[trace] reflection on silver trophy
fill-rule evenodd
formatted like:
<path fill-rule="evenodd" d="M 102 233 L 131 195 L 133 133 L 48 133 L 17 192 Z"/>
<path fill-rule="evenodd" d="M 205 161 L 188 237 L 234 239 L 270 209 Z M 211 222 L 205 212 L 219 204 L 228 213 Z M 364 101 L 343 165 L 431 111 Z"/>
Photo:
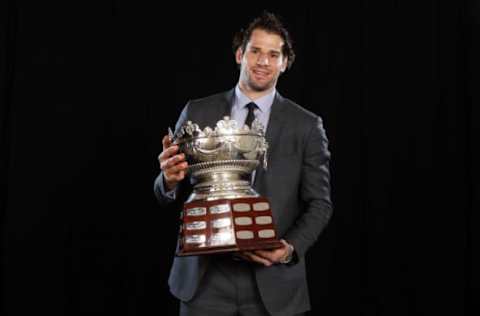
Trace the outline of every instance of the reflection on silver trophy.
<path fill-rule="evenodd" d="M 224 116 L 223 120 L 218 121 L 215 128 L 206 127 L 202 130 L 198 125 L 188 120 L 173 137 L 173 143 L 179 146 L 179 151 L 185 154 L 193 187 L 193 191 L 185 203 L 181 218 L 180 237 L 178 255 L 194 255 L 221 252 L 276 248 L 282 245 L 277 239 L 269 201 L 257 193 L 251 186 L 252 173 L 260 163 L 267 169 L 267 153 L 268 145 L 265 139 L 264 128 L 256 118 L 250 127 L 246 125 L 241 126 L 234 120 Z"/>

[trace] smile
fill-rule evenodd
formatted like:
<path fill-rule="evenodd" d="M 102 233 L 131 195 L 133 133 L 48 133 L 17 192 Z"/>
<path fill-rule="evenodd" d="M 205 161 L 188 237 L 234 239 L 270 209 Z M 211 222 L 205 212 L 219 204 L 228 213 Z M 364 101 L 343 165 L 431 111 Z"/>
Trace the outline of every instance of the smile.
<path fill-rule="evenodd" d="M 253 69 L 253 73 L 258 76 L 265 77 L 267 77 L 269 74 L 269 72 L 254 70 Z"/>

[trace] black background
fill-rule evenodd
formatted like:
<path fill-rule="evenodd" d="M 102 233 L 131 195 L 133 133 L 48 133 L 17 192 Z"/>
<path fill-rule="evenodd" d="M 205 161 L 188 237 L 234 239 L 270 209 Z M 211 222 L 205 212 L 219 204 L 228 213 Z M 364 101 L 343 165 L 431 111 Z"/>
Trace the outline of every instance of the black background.
<path fill-rule="evenodd" d="M 175 244 L 178 213 L 158 207 L 151 188 L 158 171 L 157 156 L 161 150 L 161 138 L 174 123 L 187 100 L 232 88 L 238 75 L 231 47 L 232 34 L 266 8 L 282 16 L 293 37 L 298 58 L 292 69 L 280 78 L 278 91 L 323 117 L 332 153 L 332 186 L 335 211 L 329 226 L 307 256 L 313 315 L 457 315 L 478 313 L 478 246 L 479 170 L 475 162 L 479 160 L 480 7 L 477 2 L 323 1 L 315 5 L 290 4 L 260 7 L 257 3 L 233 3 L 228 6 L 109 1 L 104 3 L 64 2 L 52 3 L 11 0 L 0 3 L 0 79 L 1 315 L 27 315 L 37 311 L 51 315 L 176 315 L 177 305 L 166 284 Z"/>

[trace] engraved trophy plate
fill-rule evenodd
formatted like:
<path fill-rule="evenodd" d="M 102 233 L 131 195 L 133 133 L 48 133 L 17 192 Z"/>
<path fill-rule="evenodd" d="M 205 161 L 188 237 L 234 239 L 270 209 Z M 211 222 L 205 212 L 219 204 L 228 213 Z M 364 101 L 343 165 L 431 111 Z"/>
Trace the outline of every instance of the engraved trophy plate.
<path fill-rule="evenodd" d="M 218 214 L 230 212 L 230 206 L 227 204 L 219 204 L 221 205 L 216 205 L 209 208 L 210 213 L 213 214 Z"/>
<path fill-rule="evenodd" d="M 253 210 L 256 211 L 265 211 L 269 209 L 269 204 L 265 202 L 259 202 L 261 203 L 257 203 L 253 204 Z"/>
<path fill-rule="evenodd" d="M 236 217 L 235 220 L 235 224 L 239 226 L 252 225 L 253 223 L 253 221 L 251 217 Z"/>
<path fill-rule="evenodd" d="M 237 203 L 233 205 L 233 210 L 237 212 L 246 212 L 251 210 L 250 204 L 246 203 Z"/>
<path fill-rule="evenodd" d="M 213 246 L 220 246 L 233 245 L 235 244 L 235 240 L 232 228 L 227 230 L 216 233 L 211 236 L 210 244 Z"/>
<path fill-rule="evenodd" d="M 271 238 L 275 237 L 275 233 L 273 229 L 264 229 L 266 230 L 262 230 L 258 231 L 258 234 L 260 238 Z"/>
<path fill-rule="evenodd" d="M 272 217 L 270 216 L 257 216 L 255 219 L 256 224 L 261 225 L 271 224 L 272 222 Z"/>
<path fill-rule="evenodd" d="M 186 211 L 186 215 L 189 216 L 202 216 L 206 215 L 206 207 L 198 207 L 194 208 L 188 209 Z"/>
<path fill-rule="evenodd" d="M 253 231 L 240 230 L 242 231 L 237 231 L 236 236 L 240 239 L 252 239 L 254 238 L 254 234 Z"/>
<path fill-rule="evenodd" d="M 212 227 L 215 228 L 231 227 L 232 226 L 230 218 L 220 218 L 222 219 L 217 219 L 212 221 Z"/>
<path fill-rule="evenodd" d="M 186 228 L 186 230 L 201 230 L 206 229 L 206 222 L 204 221 L 193 221 L 195 222 L 187 223 L 185 224 Z"/>
<path fill-rule="evenodd" d="M 190 235 L 185 238 L 185 242 L 188 244 L 201 244 L 205 243 L 206 239 L 206 236 L 204 235 Z"/>
<path fill-rule="evenodd" d="M 189 120 L 171 137 L 172 143 L 179 146 L 179 152 L 184 153 L 189 166 L 188 174 L 193 185 L 193 191 L 185 202 L 179 236 L 180 240 L 177 255 L 183 256 L 258 249 L 268 249 L 282 247 L 282 243 L 277 238 L 274 225 L 274 221 L 268 200 L 257 193 L 251 186 L 251 173 L 260 165 L 267 169 L 267 153 L 268 145 L 265 139 L 264 128 L 258 120 L 254 120 L 251 126 L 240 126 L 235 120 L 225 117 L 213 128 L 207 127 L 203 129 Z"/>

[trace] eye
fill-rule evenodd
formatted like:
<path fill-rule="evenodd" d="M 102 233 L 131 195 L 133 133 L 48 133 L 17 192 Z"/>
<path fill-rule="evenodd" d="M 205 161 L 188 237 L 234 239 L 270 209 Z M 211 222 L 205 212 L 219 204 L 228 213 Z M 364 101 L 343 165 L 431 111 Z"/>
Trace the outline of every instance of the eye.
<path fill-rule="evenodd" d="M 270 54 L 271 58 L 276 58 L 274 59 L 279 58 L 280 54 L 276 53 L 272 53 Z"/>

